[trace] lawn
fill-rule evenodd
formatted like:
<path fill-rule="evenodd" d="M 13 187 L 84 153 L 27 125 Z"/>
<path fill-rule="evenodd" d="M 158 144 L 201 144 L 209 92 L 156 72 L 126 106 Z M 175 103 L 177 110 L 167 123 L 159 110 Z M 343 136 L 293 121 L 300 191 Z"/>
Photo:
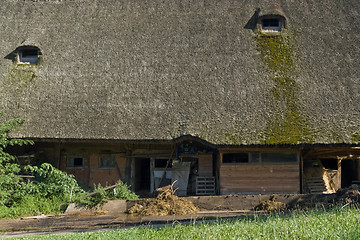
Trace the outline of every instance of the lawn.
<path fill-rule="evenodd" d="M 295 212 L 287 214 L 277 213 L 266 216 L 246 216 L 230 220 L 210 222 L 198 222 L 187 225 L 176 223 L 171 226 L 159 227 L 143 227 L 124 229 L 101 231 L 103 232 L 82 233 L 63 235 L 49 235 L 25 238 L 28 239 L 157 239 L 255 239 L 360 239 L 360 209 L 354 207 L 348 208 L 339 208 L 330 210 L 324 210 Z"/>

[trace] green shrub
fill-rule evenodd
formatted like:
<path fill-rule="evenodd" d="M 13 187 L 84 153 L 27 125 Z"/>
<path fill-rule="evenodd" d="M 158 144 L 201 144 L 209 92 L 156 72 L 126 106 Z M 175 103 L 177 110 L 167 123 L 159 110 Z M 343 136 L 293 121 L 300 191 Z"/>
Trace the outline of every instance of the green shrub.
<path fill-rule="evenodd" d="M 74 195 L 84 193 L 84 189 L 81 189 L 74 177 L 74 176 L 62 171 L 55 168 L 49 163 L 43 163 L 40 167 L 36 166 L 26 166 L 25 169 L 35 175 L 35 179 L 38 183 L 34 184 L 36 189 L 33 189 L 34 186 L 26 186 L 24 190 L 23 194 L 31 192 L 35 192 L 42 197 L 47 198 L 51 198 L 54 196 L 69 196 L 72 188 L 72 192 Z"/>
<path fill-rule="evenodd" d="M 128 185 L 124 183 L 119 180 L 120 181 L 116 182 L 120 184 L 115 188 L 116 193 L 115 197 L 113 192 L 113 195 L 112 193 L 113 199 L 126 200 L 138 199 L 138 195 L 133 192 L 130 190 Z"/>
<path fill-rule="evenodd" d="M 76 199 L 77 203 L 83 204 L 90 207 L 94 207 L 105 203 L 109 201 L 110 200 L 125 200 L 138 199 L 138 195 L 137 195 L 129 189 L 129 186 L 121 181 L 121 180 L 116 181 L 117 186 L 115 188 L 111 188 L 106 190 L 106 186 L 104 187 L 100 185 L 102 184 L 94 185 L 94 191 L 92 192 L 97 193 L 84 199 Z"/>
<path fill-rule="evenodd" d="M 17 127 L 25 121 L 22 119 L 13 119 L 11 120 L 5 120 L 0 123 L 0 206 L 7 206 L 12 205 L 14 201 L 12 198 L 13 193 L 15 192 L 18 187 L 21 180 L 17 174 L 21 171 L 19 164 L 15 163 L 15 157 L 4 151 L 6 147 L 11 146 L 18 145 L 20 146 L 28 144 L 33 144 L 33 142 L 28 140 L 18 139 L 9 139 L 9 132 Z M 0 117 L 3 117 L 3 113 L 0 111 Z"/>

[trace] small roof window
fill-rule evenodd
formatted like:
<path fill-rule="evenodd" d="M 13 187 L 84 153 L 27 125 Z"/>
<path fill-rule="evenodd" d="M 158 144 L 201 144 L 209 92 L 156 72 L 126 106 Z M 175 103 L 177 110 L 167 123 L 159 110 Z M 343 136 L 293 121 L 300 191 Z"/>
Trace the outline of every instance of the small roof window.
<path fill-rule="evenodd" d="M 6 56 L 5 55 L 5 59 L 7 59 L 11 60 L 15 63 L 20 64 L 38 64 L 39 62 L 39 58 L 42 54 L 40 50 L 37 46 L 27 45 L 23 45 L 25 46 L 20 46 Z"/>
<path fill-rule="evenodd" d="M 262 30 L 281 31 L 281 24 L 279 19 L 266 19 L 266 18 L 262 20 Z"/>
<path fill-rule="evenodd" d="M 39 59 L 39 55 L 41 55 L 39 49 L 34 47 L 27 47 L 29 48 L 23 47 L 25 48 L 20 48 L 18 52 L 18 63 L 21 64 L 37 64 Z"/>
<path fill-rule="evenodd" d="M 258 24 L 259 28 L 262 32 L 269 33 L 276 33 L 274 34 L 281 32 L 285 26 L 285 19 L 283 16 L 277 15 L 265 15 L 260 18 Z"/>

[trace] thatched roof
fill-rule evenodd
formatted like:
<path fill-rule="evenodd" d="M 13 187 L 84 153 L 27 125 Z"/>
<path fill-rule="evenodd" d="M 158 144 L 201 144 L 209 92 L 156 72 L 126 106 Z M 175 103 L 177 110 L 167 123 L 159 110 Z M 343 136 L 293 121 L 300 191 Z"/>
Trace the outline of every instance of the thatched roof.
<path fill-rule="evenodd" d="M 206 1 L 174 0 L 170 1 L 142 0 L 61 0 L 55 1 L 5 0 L 0 3 L 0 65 L 0 109 L 6 112 L 8 117 L 25 117 L 26 123 L 13 136 L 35 138 L 118 139 L 127 140 L 150 139 L 172 139 L 184 134 L 190 134 L 216 144 L 301 143 L 358 143 L 360 139 L 360 28 L 360 0 L 283 1 L 263 0 L 241 1 L 234 0 Z M 257 31 L 258 18 L 267 15 L 282 15 L 286 20 L 286 28 L 279 36 L 265 37 Z M 22 46 L 37 46 L 42 54 L 39 64 L 32 66 L 17 65 L 11 58 L 13 51 Z"/>

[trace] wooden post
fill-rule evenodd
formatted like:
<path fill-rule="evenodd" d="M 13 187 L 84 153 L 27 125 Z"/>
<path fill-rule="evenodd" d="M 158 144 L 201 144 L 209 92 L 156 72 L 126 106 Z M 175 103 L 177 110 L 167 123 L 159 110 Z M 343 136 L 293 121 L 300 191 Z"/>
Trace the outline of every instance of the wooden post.
<path fill-rule="evenodd" d="M 304 182 L 303 166 L 303 158 L 300 152 L 299 156 L 300 164 L 300 180 L 299 178 L 300 182 L 300 194 L 303 194 L 304 190 L 303 182 Z"/>
<path fill-rule="evenodd" d="M 125 171 L 125 183 L 129 185 L 131 185 L 131 159 L 133 158 L 127 157 L 126 156 Z"/>
<path fill-rule="evenodd" d="M 220 170 L 222 162 L 222 153 L 218 152 L 217 156 L 216 157 L 216 170 L 215 172 L 216 176 L 215 174 L 216 180 L 215 180 L 216 182 L 216 194 L 221 194 L 220 181 Z"/>
<path fill-rule="evenodd" d="M 338 180 L 338 185 L 339 183 L 338 187 L 341 188 L 342 186 L 341 180 L 342 176 L 341 165 L 341 158 L 338 158 L 338 176 L 337 174 Z"/>
<path fill-rule="evenodd" d="M 135 191 L 135 186 L 136 182 L 135 180 L 136 174 L 135 169 L 136 171 L 135 166 L 136 166 L 135 163 L 135 158 L 131 158 L 131 168 L 130 172 L 131 170 L 130 178 L 131 190 L 134 191 Z"/>
<path fill-rule="evenodd" d="M 155 187 L 154 176 L 155 160 L 154 158 L 150 158 L 150 193 L 153 193 L 155 189 L 153 188 Z"/>

